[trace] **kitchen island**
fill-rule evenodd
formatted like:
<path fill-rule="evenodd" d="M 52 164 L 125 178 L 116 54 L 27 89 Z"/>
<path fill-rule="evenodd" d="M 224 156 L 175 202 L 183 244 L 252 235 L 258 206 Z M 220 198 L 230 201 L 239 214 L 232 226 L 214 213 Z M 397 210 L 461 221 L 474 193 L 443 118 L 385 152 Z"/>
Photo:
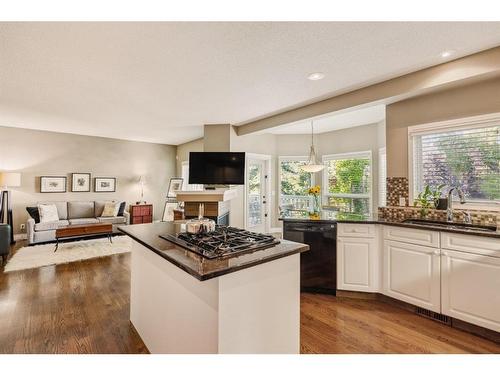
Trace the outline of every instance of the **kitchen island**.
<path fill-rule="evenodd" d="M 208 259 L 159 236 L 176 235 L 184 230 L 183 224 L 162 222 L 123 227 L 119 229 L 134 240 L 131 258 L 131 277 L 130 320 L 151 353 L 299 353 L 300 305 L 300 253 L 308 250 L 309 246 L 285 240 L 270 247 L 234 257 L 215 259 Z"/>

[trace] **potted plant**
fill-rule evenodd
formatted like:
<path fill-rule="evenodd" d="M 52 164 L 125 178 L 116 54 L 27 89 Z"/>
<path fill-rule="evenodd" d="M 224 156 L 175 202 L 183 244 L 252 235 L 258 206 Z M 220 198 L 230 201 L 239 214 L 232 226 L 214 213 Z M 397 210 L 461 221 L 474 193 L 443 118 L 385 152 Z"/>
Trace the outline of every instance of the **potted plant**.
<path fill-rule="evenodd" d="M 445 185 L 441 184 L 433 191 L 434 203 L 435 208 L 439 210 L 446 210 L 447 208 L 448 200 L 447 198 L 443 198 L 441 197 L 442 193 L 442 190 Z"/>
<path fill-rule="evenodd" d="M 414 201 L 414 206 L 421 207 L 420 214 L 422 218 L 426 216 L 429 208 L 444 209 L 441 208 L 444 204 L 445 210 L 447 205 L 447 199 L 441 198 L 441 190 L 446 185 L 440 185 L 433 190 L 430 185 L 426 185 L 423 191 L 419 193 L 417 197 Z"/>
<path fill-rule="evenodd" d="M 312 219 L 319 219 L 320 217 L 320 191 L 321 189 L 319 185 L 315 185 L 308 189 L 308 194 L 312 196 L 313 198 L 313 210 L 309 212 L 309 217 Z"/>

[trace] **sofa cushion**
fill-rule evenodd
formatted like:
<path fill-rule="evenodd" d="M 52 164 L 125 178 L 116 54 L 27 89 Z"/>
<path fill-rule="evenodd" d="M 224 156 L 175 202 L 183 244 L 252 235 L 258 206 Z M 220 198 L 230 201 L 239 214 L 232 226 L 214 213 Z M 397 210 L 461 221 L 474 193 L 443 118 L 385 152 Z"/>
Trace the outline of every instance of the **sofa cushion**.
<path fill-rule="evenodd" d="M 72 225 L 88 224 L 92 224 L 99 223 L 99 221 L 95 218 L 77 218 L 75 219 L 69 219 L 69 223 Z"/>
<path fill-rule="evenodd" d="M 101 217 L 104 209 L 105 204 L 109 202 L 113 202 L 113 203 L 118 202 L 120 201 L 111 200 L 107 200 L 109 201 L 95 201 L 95 217 Z M 125 209 L 126 202 L 121 202 L 120 205 L 117 216 L 123 216 L 123 213 Z"/>
<path fill-rule="evenodd" d="M 119 203 L 111 202 L 109 202 L 105 204 L 101 217 L 116 217 L 119 209 Z"/>
<path fill-rule="evenodd" d="M 124 202 L 121 202 L 119 208 L 117 216 L 123 216 L 125 210 L 126 202 L 122 201 Z"/>
<path fill-rule="evenodd" d="M 54 230 L 60 227 L 64 226 L 69 225 L 69 221 L 67 220 L 60 220 L 58 221 L 50 222 L 36 223 L 34 227 L 35 232 L 36 231 L 41 231 Z"/>
<path fill-rule="evenodd" d="M 38 204 L 55 204 L 57 208 L 58 216 L 60 220 L 67 220 L 68 218 L 67 202 L 65 201 L 53 201 L 55 202 L 47 201 L 40 201 L 42 202 L 38 202 Z"/>
<path fill-rule="evenodd" d="M 38 207 L 39 214 L 41 223 L 54 222 L 56 222 L 60 220 L 58 214 L 57 208 L 55 204 L 39 204 Z"/>
<path fill-rule="evenodd" d="M 40 223 L 40 217 L 38 207 L 26 207 L 26 209 L 31 218 L 33 218 L 35 221 L 35 223 Z"/>
<path fill-rule="evenodd" d="M 68 219 L 93 218 L 95 218 L 94 205 L 94 201 L 82 201 L 80 202 L 68 202 Z"/>
<path fill-rule="evenodd" d="M 119 216 L 115 217 L 100 217 L 96 219 L 98 219 L 100 223 L 122 224 L 124 224 L 126 223 L 126 218 L 122 216 Z"/>

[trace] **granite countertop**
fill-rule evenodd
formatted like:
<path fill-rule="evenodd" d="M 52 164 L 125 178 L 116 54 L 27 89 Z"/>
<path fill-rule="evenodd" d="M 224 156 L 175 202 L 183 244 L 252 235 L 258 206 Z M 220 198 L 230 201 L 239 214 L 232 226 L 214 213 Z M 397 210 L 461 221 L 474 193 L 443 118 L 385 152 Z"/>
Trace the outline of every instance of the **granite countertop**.
<path fill-rule="evenodd" d="M 304 252 L 309 250 L 309 246 L 304 244 L 283 240 L 278 245 L 251 253 L 232 258 L 221 260 L 210 260 L 158 236 L 168 234 L 175 234 L 184 230 L 183 223 L 167 222 L 159 222 L 160 223 L 130 225 L 118 227 L 120 231 L 126 234 L 142 245 L 201 281 L 206 280 L 254 266 L 298 253 Z"/>
<path fill-rule="evenodd" d="M 340 213 L 332 211 L 325 210 L 321 212 L 319 219 L 312 219 L 305 213 L 295 212 L 293 215 L 279 218 L 279 220 L 286 222 L 319 223 L 348 223 L 371 224 L 380 224 L 418 229 L 422 229 L 472 235 L 476 235 L 486 237 L 500 238 L 500 230 L 492 231 L 486 231 L 453 227 L 447 226 L 447 222 L 436 222 L 436 225 L 408 223 L 391 219 L 380 218 L 376 215 L 368 216 L 344 213 Z"/>

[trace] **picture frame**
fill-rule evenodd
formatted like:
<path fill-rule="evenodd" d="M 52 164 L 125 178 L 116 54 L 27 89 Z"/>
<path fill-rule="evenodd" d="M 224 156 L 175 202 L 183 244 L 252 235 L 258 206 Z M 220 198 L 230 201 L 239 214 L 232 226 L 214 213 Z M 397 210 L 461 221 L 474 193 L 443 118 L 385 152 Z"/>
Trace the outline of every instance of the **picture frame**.
<path fill-rule="evenodd" d="M 183 182 L 183 178 L 177 177 L 175 177 L 170 179 L 169 186 L 167 194 L 167 198 L 169 199 L 176 198 L 176 191 L 178 191 L 182 189 Z"/>
<path fill-rule="evenodd" d="M 91 190 L 91 174 L 89 173 L 72 173 L 71 176 L 72 183 L 71 186 L 71 191 L 74 192 L 90 192 Z"/>
<path fill-rule="evenodd" d="M 116 192 L 116 178 L 114 177 L 95 177 L 94 180 L 94 192 Z"/>
<path fill-rule="evenodd" d="M 162 217 L 162 221 L 166 222 L 170 222 L 174 221 L 174 210 L 179 208 L 179 203 L 174 201 L 166 201 L 165 204 Z"/>
<path fill-rule="evenodd" d="M 67 190 L 67 176 L 40 176 L 40 193 L 65 193 Z"/>

